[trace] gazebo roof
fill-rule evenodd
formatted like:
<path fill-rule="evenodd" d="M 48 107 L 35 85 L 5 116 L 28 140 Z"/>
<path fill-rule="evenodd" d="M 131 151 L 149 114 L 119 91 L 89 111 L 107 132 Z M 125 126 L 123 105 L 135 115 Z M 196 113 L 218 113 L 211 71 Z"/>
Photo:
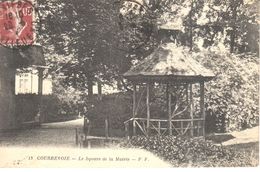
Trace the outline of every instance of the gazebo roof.
<path fill-rule="evenodd" d="M 181 47 L 176 46 L 174 43 L 167 43 L 159 46 L 156 50 L 137 65 L 133 67 L 128 71 L 124 75 L 124 77 L 130 80 L 135 81 L 144 81 L 165 82 L 192 82 L 207 81 L 213 78 L 214 76 L 213 72 L 207 69 L 194 59 L 188 49 Z"/>

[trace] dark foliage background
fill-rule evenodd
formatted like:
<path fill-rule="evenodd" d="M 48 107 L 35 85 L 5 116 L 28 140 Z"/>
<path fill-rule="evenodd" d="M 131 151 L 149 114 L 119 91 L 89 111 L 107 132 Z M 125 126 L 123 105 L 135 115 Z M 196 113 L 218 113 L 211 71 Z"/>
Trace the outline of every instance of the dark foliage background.
<path fill-rule="evenodd" d="M 77 117 L 78 112 L 77 105 L 72 103 L 68 103 L 64 102 L 54 95 L 43 95 L 41 99 L 41 115 L 45 117 L 44 122 L 53 122 L 64 121 L 72 119 L 76 119 L 74 118 Z M 18 94 L 20 95 L 16 95 L 16 115 L 18 120 L 18 124 L 20 124 L 23 122 L 34 121 L 35 117 L 39 110 L 39 100 L 40 102 L 38 95 L 34 94 Z"/>

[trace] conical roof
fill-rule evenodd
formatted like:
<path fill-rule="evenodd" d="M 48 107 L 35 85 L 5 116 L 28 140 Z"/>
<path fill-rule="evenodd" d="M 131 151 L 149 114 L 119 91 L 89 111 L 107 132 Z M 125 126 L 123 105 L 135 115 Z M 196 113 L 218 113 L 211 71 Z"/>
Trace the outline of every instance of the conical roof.
<path fill-rule="evenodd" d="M 183 47 L 179 47 L 172 43 L 167 43 L 159 46 L 156 50 L 137 65 L 133 67 L 123 75 L 127 78 L 131 80 L 151 80 L 149 79 L 158 80 L 179 80 L 185 82 L 205 80 L 210 80 L 215 76 L 211 70 L 207 69 L 192 57 L 192 55 L 187 48 Z"/>

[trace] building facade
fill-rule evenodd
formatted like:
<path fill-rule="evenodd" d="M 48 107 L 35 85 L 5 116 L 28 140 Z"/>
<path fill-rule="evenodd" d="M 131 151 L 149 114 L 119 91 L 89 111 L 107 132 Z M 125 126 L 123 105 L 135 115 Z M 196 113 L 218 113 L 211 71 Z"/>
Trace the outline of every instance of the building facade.
<path fill-rule="evenodd" d="M 16 128 L 15 105 L 15 96 L 14 92 L 15 92 L 14 88 L 15 80 L 15 69 L 13 65 L 12 67 L 11 60 L 12 62 L 13 52 L 9 49 L 0 47 L 0 130 L 11 129 L 12 129 Z"/>
<path fill-rule="evenodd" d="M 16 71 L 18 68 L 22 68 L 34 65 L 34 66 L 38 66 L 38 71 L 40 71 L 39 83 L 40 92 L 39 96 L 41 96 L 42 90 L 42 73 L 43 69 L 42 68 L 44 64 L 44 59 L 42 47 L 37 45 L 24 46 L 17 48 L 4 47 L 0 45 L 0 131 L 14 129 L 19 128 L 20 126 L 16 111 L 16 98 L 15 94 L 16 82 Z M 21 84 L 24 84 L 24 80 L 23 82 Z M 26 79 L 25 82 L 26 84 Z"/>
<path fill-rule="evenodd" d="M 24 70 L 19 70 L 19 68 L 16 72 L 15 83 L 15 93 L 16 95 L 21 94 L 38 94 L 39 90 L 38 89 L 38 83 L 39 79 L 38 74 L 38 70 L 33 68 L 28 68 Z M 49 76 L 45 78 L 44 77 L 42 85 L 43 83 L 42 93 L 43 95 L 47 95 L 52 94 L 52 80 L 50 76 Z"/>

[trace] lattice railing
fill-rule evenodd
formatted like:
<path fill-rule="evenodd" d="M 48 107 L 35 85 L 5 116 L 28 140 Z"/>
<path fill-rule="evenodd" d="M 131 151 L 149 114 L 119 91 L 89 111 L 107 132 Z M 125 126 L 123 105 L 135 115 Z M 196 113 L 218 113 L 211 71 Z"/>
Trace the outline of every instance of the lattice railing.
<path fill-rule="evenodd" d="M 124 122 L 125 126 L 125 131 L 128 136 L 131 135 L 139 135 L 143 134 L 144 135 L 148 135 L 148 130 L 151 135 L 159 134 L 160 135 L 165 135 L 171 133 L 174 135 L 180 135 L 199 136 L 203 136 L 204 121 L 203 118 L 185 119 L 175 119 L 171 120 L 171 128 L 172 132 L 170 132 L 170 124 L 168 120 L 164 119 L 150 119 L 149 122 L 149 130 L 147 127 L 147 119 L 143 118 L 132 118 Z"/>

